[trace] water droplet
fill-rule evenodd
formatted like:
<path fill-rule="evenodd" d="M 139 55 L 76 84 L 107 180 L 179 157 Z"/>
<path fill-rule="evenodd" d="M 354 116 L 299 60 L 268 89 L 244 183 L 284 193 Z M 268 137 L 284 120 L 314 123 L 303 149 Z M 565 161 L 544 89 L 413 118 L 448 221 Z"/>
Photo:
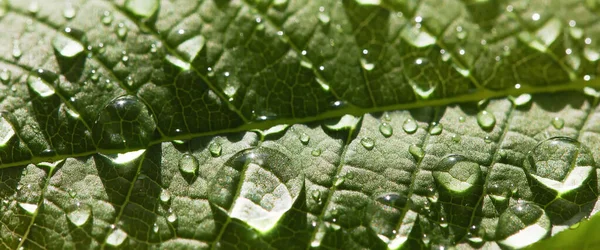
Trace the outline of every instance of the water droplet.
<path fill-rule="evenodd" d="M 0 72 L 0 81 L 5 84 L 8 84 L 11 79 L 12 73 L 11 71 L 5 68 L 1 71 Z"/>
<path fill-rule="evenodd" d="M 496 120 L 495 116 L 492 113 L 485 110 L 481 111 L 477 114 L 477 121 L 480 127 L 485 130 L 490 130 L 495 126 Z"/>
<path fill-rule="evenodd" d="M 443 125 L 439 123 L 435 122 L 433 122 L 431 126 L 432 126 L 430 132 L 431 135 L 438 135 L 442 133 L 443 129 Z"/>
<path fill-rule="evenodd" d="M 76 13 L 76 10 L 71 6 L 69 6 L 63 10 L 63 17 L 69 20 L 75 17 Z"/>
<path fill-rule="evenodd" d="M 291 159 L 283 153 L 275 149 L 263 147 L 257 147 L 240 151 L 227 160 L 223 166 L 211 181 L 208 194 L 209 201 L 228 212 L 230 217 L 239 219 L 260 232 L 266 232 L 273 228 L 277 223 L 292 206 L 300 194 L 304 181 L 304 177 L 301 173 L 302 169 L 292 165 Z"/>
<path fill-rule="evenodd" d="M 328 24 L 330 22 L 330 18 L 329 15 L 326 14 L 321 12 L 322 13 L 318 13 L 318 17 L 319 21 L 323 24 Z"/>
<path fill-rule="evenodd" d="M 418 124 L 412 119 L 409 118 L 405 120 L 403 124 L 403 130 L 407 133 L 411 134 L 415 132 L 418 128 Z"/>
<path fill-rule="evenodd" d="M 531 17 L 531 18 L 533 21 L 537 21 L 540 20 L 541 17 L 539 13 L 533 13 Z"/>
<path fill-rule="evenodd" d="M 409 146 L 409 153 L 418 161 L 422 159 L 425 155 L 425 151 L 420 147 L 414 144 L 413 144 Z"/>
<path fill-rule="evenodd" d="M 315 189 L 315 190 L 312 191 L 311 195 L 314 200 L 318 202 L 321 200 L 321 193 L 320 191 Z"/>
<path fill-rule="evenodd" d="M 393 129 L 391 125 L 388 123 L 384 122 L 379 125 L 379 130 L 381 134 L 385 137 L 390 137 L 393 133 Z"/>
<path fill-rule="evenodd" d="M 117 37 L 122 40 L 124 40 L 126 37 L 128 33 L 128 29 L 125 25 L 124 23 L 119 23 L 117 26 L 116 31 Z"/>
<path fill-rule="evenodd" d="M 176 214 L 170 209 L 169 210 L 169 215 L 167 217 L 167 221 L 171 223 L 172 223 L 176 222 L 177 218 Z"/>
<path fill-rule="evenodd" d="M 209 151 L 213 157 L 219 157 L 221 155 L 222 151 L 222 147 L 220 143 L 216 142 L 212 142 L 209 146 Z"/>
<path fill-rule="evenodd" d="M 521 106 L 525 105 L 531 101 L 532 97 L 530 94 L 522 94 L 517 97 L 509 96 L 511 97 L 509 97 L 515 106 Z"/>
<path fill-rule="evenodd" d="M 154 233 L 158 233 L 159 229 L 159 225 L 156 223 L 154 223 L 153 226 L 153 231 Z"/>
<path fill-rule="evenodd" d="M 466 120 L 467 119 L 463 116 L 460 116 L 458 119 L 460 123 L 464 123 Z"/>
<path fill-rule="evenodd" d="M 127 233 L 120 229 L 113 229 L 111 233 L 107 236 L 106 240 L 106 244 L 116 247 L 120 246 L 125 240 L 128 236 Z"/>
<path fill-rule="evenodd" d="M 550 220 L 543 209 L 537 205 L 532 203 L 519 200 L 518 202 L 507 209 L 501 214 L 498 223 L 496 234 L 500 244 L 512 249 L 521 249 L 546 237 L 549 233 L 551 226 Z"/>
<path fill-rule="evenodd" d="M 317 157 L 321 155 L 322 151 L 322 150 L 318 148 L 316 149 L 315 149 L 311 151 L 311 155 Z"/>
<path fill-rule="evenodd" d="M 4 113 L 0 113 L 1 114 L 0 119 L 0 148 L 2 148 L 6 146 L 10 140 L 11 139 L 16 135 L 15 131 L 11 124 L 6 118 Z"/>
<path fill-rule="evenodd" d="M 33 15 L 35 15 L 39 12 L 40 8 L 39 3 L 37 1 L 34 1 L 30 2 L 30 3 L 28 7 L 28 11 Z"/>
<path fill-rule="evenodd" d="M 105 25 L 109 25 L 111 24 L 113 20 L 113 16 L 111 12 L 107 11 L 104 11 L 102 16 L 101 18 L 101 22 Z"/>
<path fill-rule="evenodd" d="M 461 136 L 457 134 L 453 134 L 451 139 L 456 143 L 459 143 L 461 140 Z"/>
<path fill-rule="evenodd" d="M 523 165 L 529 175 L 540 185 L 556 192 L 558 196 L 577 190 L 586 188 L 587 181 L 595 174 L 593 157 L 588 148 L 583 145 L 578 141 L 567 137 L 553 137 L 540 142 L 528 153 Z M 582 198 L 578 198 L 576 202 L 583 202 Z M 566 196 L 562 198 L 568 199 Z M 582 192 L 580 195 L 584 196 Z"/>
<path fill-rule="evenodd" d="M 563 119 L 559 117 L 556 117 L 552 119 L 551 124 L 552 124 L 554 128 L 558 129 L 562 129 L 564 126 L 564 121 Z"/>
<path fill-rule="evenodd" d="M 152 16 L 156 13 L 159 8 L 160 2 L 159 4 L 159 0 L 127 0 L 125 3 L 125 8 L 130 12 L 135 15 L 139 17 L 146 18 L 148 18 Z"/>
<path fill-rule="evenodd" d="M 167 189 L 163 189 L 160 194 L 159 197 L 161 201 L 161 202 L 166 203 L 168 203 L 169 202 L 171 198 L 171 194 L 170 193 Z"/>
<path fill-rule="evenodd" d="M 150 143 L 155 131 L 156 125 L 154 120 L 145 104 L 133 96 L 121 96 L 111 101 L 100 113 L 94 125 L 92 134 L 99 148 L 115 149 L 120 148 L 127 148 L 131 149 L 140 148 L 144 148 Z"/>
<path fill-rule="evenodd" d="M 188 62 L 192 63 L 199 53 L 204 47 L 206 41 L 205 37 L 201 35 L 197 35 L 185 41 L 178 45 L 176 49 L 183 58 Z"/>
<path fill-rule="evenodd" d="M 77 192 L 74 190 L 70 188 L 68 189 L 68 193 L 71 198 L 75 198 L 77 196 Z"/>
<path fill-rule="evenodd" d="M 302 132 L 299 137 L 301 143 L 305 145 L 307 145 L 308 144 L 310 140 L 310 136 L 307 134 L 303 132 Z"/>
<path fill-rule="evenodd" d="M 22 56 L 22 52 L 20 46 L 20 42 L 18 40 L 14 40 L 16 41 L 13 41 L 13 47 L 12 54 L 13 58 L 18 59 Z"/>
<path fill-rule="evenodd" d="M 82 226 L 89 220 L 91 213 L 90 208 L 87 206 L 82 206 L 78 204 L 75 209 L 67 214 L 67 217 L 72 224 L 78 227 Z"/>
<path fill-rule="evenodd" d="M 38 205 L 36 204 L 25 203 L 19 202 L 18 205 L 29 214 L 32 215 L 36 213 L 38 208 Z"/>
<path fill-rule="evenodd" d="M 463 195 L 472 190 L 474 186 L 478 185 L 482 174 L 479 164 L 468 160 L 466 157 L 459 155 L 450 155 L 441 159 L 437 164 L 433 173 L 433 176 L 438 183 L 453 194 Z"/>
<path fill-rule="evenodd" d="M 54 38 L 52 42 L 52 47 L 62 56 L 68 58 L 72 58 L 80 54 L 85 49 L 83 45 L 78 41 L 68 36 L 63 33 L 59 32 Z M 66 28 L 65 31 L 67 34 L 71 32 L 71 28 Z"/>
<path fill-rule="evenodd" d="M 55 93 L 54 87 L 43 78 L 39 75 L 46 73 L 44 70 L 38 70 L 28 76 L 27 81 L 29 87 L 40 96 L 43 97 L 48 97 L 54 95 Z M 50 73 L 52 72 L 47 72 Z"/>
<path fill-rule="evenodd" d="M 182 173 L 189 174 L 196 174 L 197 171 L 199 166 L 199 162 L 198 162 L 197 158 L 190 154 L 185 154 L 180 158 L 179 163 L 179 169 Z"/>
<path fill-rule="evenodd" d="M 362 58 L 360 60 L 361 65 L 365 70 L 370 71 L 374 69 L 375 65 L 375 64 L 368 62 L 366 59 Z"/>
<path fill-rule="evenodd" d="M 335 180 L 333 184 L 333 185 L 337 187 L 338 186 L 342 185 L 345 181 L 345 178 L 342 176 L 338 176 Z"/>
<path fill-rule="evenodd" d="M 408 201 L 408 199 L 403 194 L 392 192 L 377 195 L 374 201 L 368 206 L 369 226 L 383 242 L 387 244 L 389 249 L 398 249 L 406 242 L 417 218 L 417 213 L 408 210 L 402 219 L 402 212 Z M 398 228 L 398 223 L 401 226 Z"/>
<path fill-rule="evenodd" d="M 369 137 L 365 137 L 361 139 L 360 142 L 364 148 L 368 150 L 372 150 L 374 148 L 375 142 L 372 138 Z"/>

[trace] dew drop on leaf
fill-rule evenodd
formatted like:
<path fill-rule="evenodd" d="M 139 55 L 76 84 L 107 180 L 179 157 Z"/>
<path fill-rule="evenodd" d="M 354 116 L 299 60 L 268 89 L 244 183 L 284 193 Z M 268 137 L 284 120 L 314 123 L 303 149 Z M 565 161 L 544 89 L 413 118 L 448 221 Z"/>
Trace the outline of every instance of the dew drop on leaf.
<path fill-rule="evenodd" d="M 0 81 L 5 84 L 8 84 L 11 79 L 12 73 L 11 71 L 5 68 L 6 69 L 1 70 L 0 73 Z"/>
<path fill-rule="evenodd" d="M 450 155 L 441 159 L 436 165 L 433 174 L 434 179 L 444 188 L 454 194 L 460 195 L 464 195 L 473 190 L 475 186 L 480 185 L 479 183 L 482 175 L 480 167 L 477 163 L 470 161 L 465 157 L 460 155 Z"/>
<path fill-rule="evenodd" d="M 113 16 L 111 12 L 107 11 L 104 11 L 102 16 L 101 18 L 101 22 L 105 25 L 109 25 L 111 24 L 113 20 Z"/>
<path fill-rule="evenodd" d="M 401 217 L 404 209 L 407 204 L 408 200 L 406 196 L 402 194 L 393 192 L 379 194 L 375 197 L 374 201 L 369 204 L 368 209 L 368 220 L 370 229 L 377 234 L 378 238 L 383 241 L 387 245 L 389 249 L 398 249 L 406 242 L 417 218 L 417 214 L 411 210 L 407 211 L 403 218 Z"/>
<path fill-rule="evenodd" d="M 435 122 L 433 122 L 431 126 L 432 126 L 430 132 L 431 135 L 438 135 L 442 133 L 443 131 L 443 125 L 439 123 Z"/>
<path fill-rule="evenodd" d="M 460 123 L 464 123 L 466 120 L 467 119 L 463 116 L 460 116 L 458 119 Z"/>
<path fill-rule="evenodd" d="M 84 51 L 84 46 L 78 41 L 64 34 L 59 32 L 54 38 L 52 42 L 53 48 L 58 52 L 60 56 L 67 58 L 72 58 L 78 55 Z M 71 32 L 71 28 L 66 28 L 65 31 L 67 34 Z"/>
<path fill-rule="evenodd" d="M 125 3 L 125 8 L 130 12 L 135 15 L 139 17 L 146 18 L 148 18 L 154 15 L 158 10 L 160 5 L 159 0 L 127 0 Z"/>
<path fill-rule="evenodd" d="M 35 71 L 28 76 L 27 81 L 28 86 L 41 97 L 48 97 L 54 95 L 55 93 L 54 87 L 48 82 L 47 81 L 52 79 L 48 77 L 43 77 L 43 76 L 52 74 L 54 73 L 43 71 L 45 70 L 39 70 Z"/>
<path fill-rule="evenodd" d="M 178 165 L 179 165 L 179 169 L 182 173 L 187 174 L 194 174 L 197 172 L 199 165 L 197 158 L 190 154 L 184 154 L 180 159 Z"/>
<path fill-rule="evenodd" d="M 167 217 L 167 221 L 171 223 L 172 223 L 176 222 L 177 218 L 176 214 L 171 210 L 173 209 L 169 209 L 169 215 Z"/>
<path fill-rule="evenodd" d="M 16 39 L 13 43 L 13 45 L 12 54 L 13 58 L 18 59 L 22 56 L 22 52 L 20 46 L 20 42 L 17 40 Z"/>
<path fill-rule="evenodd" d="M 126 37 L 128 33 L 128 29 L 125 25 L 124 23 L 119 23 L 117 26 L 116 31 L 117 37 L 121 40 L 125 40 Z"/>
<path fill-rule="evenodd" d="M 310 140 L 310 136 L 307 134 L 303 132 L 302 132 L 299 137 L 300 142 L 305 145 L 307 145 L 308 144 Z"/>
<path fill-rule="evenodd" d="M 389 137 L 392 136 L 393 132 L 393 128 L 392 127 L 389 123 L 384 122 L 379 125 L 379 130 L 381 134 L 385 137 Z"/>
<path fill-rule="evenodd" d="M 523 106 L 527 104 L 531 101 L 532 97 L 530 94 L 522 94 L 516 97 L 510 96 L 509 98 L 513 103 L 516 106 Z"/>
<path fill-rule="evenodd" d="M 418 126 L 416 122 L 412 119 L 409 118 L 405 120 L 403 124 L 403 130 L 407 133 L 411 134 L 415 132 L 418 128 Z"/>
<path fill-rule="evenodd" d="M 19 202 L 18 205 L 26 212 L 31 215 L 32 215 L 37 212 L 38 206 L 39 205 L 35 204 Z"/>
<path fill-rule="evenodd" d="M 318 190 L 313 190 L 311 194 L 312 198 L 316 201 L 318 202 L 321 198 L 321 192 Z"/>
<path fill-rule="evenodd" d="M 457 134 L 453 134 L 451 138 L 453 142 L 458 143 L 461 141 L 461 136 Z"/>
<path fill-rule="evenodd" d="M 498 242 L 505 247 L 519 249 L 541 240 L 547 236 L 551 227 L 551 222 L 544 210 L 536 204 L 519 200 L 517 203 L 511 206 L 502 213 L 499 218 L 496 233 L 497 238 L 502 239 Z"/>
<path fill-rule="evenodd" d="M 159 197 L 162 203 L 167 203 L 169 202 L 171 198 L 171 194 L 170 193 L 167 189 L 163 189 L 160 194 Z"/>
<path fill-rule="evenodd" d="M 5 147 L 8 143 L 16 134 L 14 129 L 9 121 L 7 120 L 6 115 L 3 111 L 0 115 L 0 148 L 1 148 Z"/>
<path fill-rule="evenodd" d="M 375 142 L 372 138 L 369 137 L 365 137 L 361 139 L 360 142 L 364 148 L 368 150 L 372 150 L 374 148 Z"/>
<path fill-rule="evenodd" d="M 586 189 L 589 181 L 595 174 L 593 157 L 589 149 L 576 140 L 566 137 L 553 137 L 540 142 L 530 151 L 529 151 L 523 164 L 527 174 L 539 185 L 555 192 L 564 199 L 569 199 L 566 194 L 573 192 L 578 192 L 577 196 L 584 197 L 596 197 L 588 194 L 590 191 Z M 577 203 L 584 202 L 583 198 L 578 198 Z"/>
<path fill-rule="evenodd" d="M 63 10 L 63 17 L 68 20 L 69 20 L 75 17 L 76 13 L 76 9 L 71 6 L 69 6 Z"/>
<path fill-rule="evenodd" d="M 425 151 L 420 147 L 416 145 L 413 144 L 409 146 L 409 153 L 418 161 L 422 159 L 425 155 Z"/>
<path fill-rule="evenodd" d="M 39 3 L 37 1 L 34 1 L 30 2 L 30 3 L 28 7 L 28 11 L 33 15 L 35 15 L 39 12 L 40 8 Z"/>
<path fill-rule="evenodd" d="M 220 143 L 216 142 L 211 142 L 209 146 L 209 150 L 210 154 L 214 157 L 219 157 L 221 155 L 222 151 L 222 147 Z"/>
<path fill-rule="evenodd" d="M 319 21 L 323 24 L 328 24 L 330 22 L 330 18 L 329 15 L 328 15 L 324 13 L 318 13 L 318 17 Z"/>
<path fill-rule="evenodd" d="M 117 228 L 118 229 L 113 229 L 107 237 L 106 240 L 106 244 L 116 247 L 120 246 L 126 239 L 128 236 L 126 232 L 122 230 Z"/>
<path fill-rule="evenodd" d="M 345 182 L 345 177 L 343 176 L 338 176 L 333 183 L 333 185 L 337 187 L 338 186 L 339 186 Z"/>
<path fill-rule="evenodd" d="M 72 224 L 78 227 L 80 227 L 84 225 L 89 219 L 91 214 L 90 208 L 87 206 L 83 206 L 78 204 L 74 210 L 69 212 L 67 215 L 67 217 Z"/>
<path fill-rule="evenodd" d="M 562 129 L 564 126 L 564 119 L 563 119 L 559 117 L 556 117 L 552 119 L 551 123 L 555 129 Z"/>
<path fill-rule="evenodd" d="M 496 120 L 495 116 L 492 113 L 485 110 L 481 110 L 477 115 L 477 121 L 480 127 L 485 130 L 490 130 L 495 126 Z"/>
<path fill-rule="evenodd" d="M 201 35 L 198 35 L 191 38 L 190 38 L 178 45 L 176 49 L 182 57 L 186 60 L 191 63 L 196 58 L 200 51 L 204 48 L 206 41 L 205 37 Z"/>
<path fill-rule="evenodd" d="M 320 148 L 319 148 L 312 150 L 311 153 L 312 156 L 317 157 L 321 155 L 322 151 Z"/>
<path fill-rule="evenodd" d="M 159 231 L 159 225 L 156 223 L 154 223 L 153 226 L 153 231 L 154 233 L 158 233 Z"/>

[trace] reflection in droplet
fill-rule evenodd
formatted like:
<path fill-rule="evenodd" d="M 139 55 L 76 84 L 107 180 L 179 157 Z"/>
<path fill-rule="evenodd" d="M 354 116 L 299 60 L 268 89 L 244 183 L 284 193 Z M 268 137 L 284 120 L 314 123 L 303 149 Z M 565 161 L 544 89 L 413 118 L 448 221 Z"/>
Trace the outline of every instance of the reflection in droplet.
<path fill-rule="evenodd" d="M 408 119 L 404 121 L 403 126 L 403 130 L 407 133 L 411 134 L 415 132 L 418 128 L 418 124 L 412 119 L 408 118 Z"/>

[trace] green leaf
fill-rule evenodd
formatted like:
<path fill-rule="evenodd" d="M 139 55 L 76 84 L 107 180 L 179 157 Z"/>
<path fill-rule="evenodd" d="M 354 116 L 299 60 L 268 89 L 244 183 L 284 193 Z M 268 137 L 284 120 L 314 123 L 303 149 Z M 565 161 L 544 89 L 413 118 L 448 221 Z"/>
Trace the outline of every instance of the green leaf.
<path fill-rule="evenodd" d="M 157 0 L 87 1 L 5 1 L 0 1 L 1 48 L 0 59 L 0 249 L 140 248 L 353 249 L 440 248 L 512 248 L 583 247 L 595 244 L 589 238 L 597 221 L 599 152 L 598 71 L 598 5 L 593 1 L 457 1 L 322 0 L 162 1 Z"/>

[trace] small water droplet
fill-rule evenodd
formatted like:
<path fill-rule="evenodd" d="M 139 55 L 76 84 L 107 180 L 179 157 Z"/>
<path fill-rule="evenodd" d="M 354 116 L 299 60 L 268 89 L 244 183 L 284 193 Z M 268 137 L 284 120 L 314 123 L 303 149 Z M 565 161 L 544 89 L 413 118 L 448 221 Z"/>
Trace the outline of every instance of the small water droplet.
<path fill-rule="evenodd" d="M 76 13 L 76 9 L 71 6 L 69 6 L 63 10 L 63 17 L 69 20 L 75 17 Z"/>
<path fill-rule="evenodd" d="M 477 114 L 477 121 L 480 127 L 485 130 L 490 130 L 495 126 L 496 120 L 495 116 L 492 113 L 485 110 L 481 111 Z"/>
<path fill-rule="evenodd" d="M 113 229 L 111 233 L 107 236 L 106 240 L 105 240 L 108 245 L 116 247 L 120 246 L 125 240 L 128 236 L 127 233 L 120 229 Z"/>
<path fill-rule="evenodd" d="M 460 123 L 464 123 L 466 120 L 467 119 L 463 116 L 460 116 L 458 119 Z"/>
<path fill-rule="evenodd" d="M 109 25 L 111 24 L 113 20 L 113 16 L 111 12 L 109 11 L 104 11 L 102 16 L 101 18 L 101 22 L 105 25 Z"/>
<path fill-rule="evenodd" d="M 67 214 L 67 216 L 70 222 L 74 225 L 78 227 L 80 227 L 84 225 L 89 219 L 91 214 L 90 208 L 88 206 L 77 204 L 75 209 Z"/>
<path fill-rule="evenodd" d="M 318 17 L 319 21 L 323 24 L 328 24 L 330 22 L 330 18 L 329 15 L 328 15 L 324 13 L 320 12 L 319 14 L 318 12 Z"/>
<path fill-rule="evenodd" d="M 62 56 L 68 58 L 72 58 L 78 55 L 85 50 L 84 46 L 78 41 L 65 34 L 70 34 L 72 30 L 70 28 L 66 28 L 64 33 L 57 33 L 52 42 L 53 48 Z"/>
<path fill-rule="evenodd" d="M 171 209 L 169 209 L 169 215 L 167 217 L 167 221 L 171 223 L 172 223 L 176 222 L 177 218 L 176 214 L 174 212 L 173 213 Z"/>
<path fill-rule="evenodd" d="M 12 73 L 11 71 L 5 68 L 1 71 L 0 72 L 0 81 L 5 84 L 8 84 L 11 79 Z"/>
<path fill-rule="evenodd" d="M 484 142 L 487 143 L 491 143 L 492 141 L 491 137 L 488 135 L 487 134 L 484 138 Z"/>
<path fill-rule="evenodd" d="M 128 33 L 128 29 L 125 25 L 124 23 L 119 23 L 117 26 L 116 33 L 118 38 L 122 40 L 124 40 L 126 37 Z"/>
<path fill-rule="evenodd" d="M 456 143 L 459 143 L 461 140 L 461 136 L 457 134 L 453 134 L 451 139 Z"/>
<path fill-rule="evenodd" d="M 159 8 L 159 4 L 160 6 L 159 0 L 127 0 L 125 3 L 125 7 L 128 11 L 137 16 L 143 18 L 149 18 L 153 16 L 157 11 Z"/>
<path fill-rule="evenodd" d="M 169 191 L 165 189 L 163 189 L 160 194 L 159 197 L 161 201 L 161 202 L 166 203 L 168 203 L 170 201 L 171 197 L 171 195 Z"/>
<path fill-rule="evenodd" d="M 320 148 L 316 148 L 318 149 L 315 149 L 311 151 L 311 155 L 316 157 L 321 155 L 322 151 Z"/>
<path fill-rule="evenodd" d="M 375 142 L 372 138 L 369 137 L 365 137 L 361 139 L 360 142 L 364 148 L 368 150 L 372 150 L 374 148 Z"/>
<path fill-rule="evenodd" d="M 420 147 L 414 144 L 413 144 L 409 146 L 409 153 L 418 161 L 422 159 L 425 155 L 425 151 Z"/>
<path fill-rule="evenodd" d="M 409 118 L 405 120 L 403 124 L 403 130 L 407 133 L 411 134 L 415 132 L 418 128 L 418 124 L 412 119 Z"/>
<path fill-rule="evenodd" d="M 375 65 L 376 64 L 368 62 L 365 58 L 361 58 L 360 61 L 361 65 L 365 70 L 370 71 L 374 69 Z"/>
<path fill-rule="evenodd" d="M 300 142 L 305 145 L 307 145 L 308 144 L 310 140 L 310 136 L 307 134 L 303 132 L 302 132 L 299 137 Z"/>
<path fill-rule="evenodd" d="M 185 154 L 180 158 L 179 163 L 179 169 L 182 173 L 189 174 L 196 174 L 197 171 L 199 166 L 199 162 L 198 162 L 197 158 L 190 154 Z"/>
<path fill-rule="evenodd" d="M 315 191 L 314 189 L 311 193 L 312 198 L 316 201 L 319 202 L 321 199 L 321 193 L 320 191 L 315 189 Z"/>
<path fill-rule="evenodd" d="M 0 148 L 2 148 L 6 146 L 10 140 L 11 139 L 16 135 L 15 131 L 11 124 L 5 117 L 6 114 L 2 113 L 0 113 L 1 114 L 0 119 Z"/>
<path fill-rule="evenodd" d="M 68 193 L 71 198 L 75 198 L 77 196 L 77 192 L 74 190 L 70 188 L 68 189 Z"/>
<path fill-rule="evenodd" d="M 154 223 L 153 226 L 153 231 L 154 233 L 158 233 L 159 229 L 159 225 L 156 223 Z"/>
<path fill-rule="evenodd" d="M 209 151 L 213 157 L 218 157 L 220 156 L 222 152 L 222 148 L 221 144 L 216 142 L 212 142 L 209 146 Z"/>
<path fill-rule="evenodd" d="M 379 130 L 381 134 L 385 137 L 389 137 L 392 136 L 393 132 L 393 128 L 392 127 L 389 123 L 384 122 L 379 125 Z"/>
<path fill-rule="evenodd" d="M 20 42 L 18 40 L 14 40 L 16 41 L 13 41 L 13 47 L 12 54 L 13 58 L 18 59 L 22 56 L 22 52 L 20 46 Z"/>
<path fill-rule="evenodd" d="M 25 203 L 19 202 L 18 205 L 29 214 L 32 215 L 36 213 L 38 208 L 38 205 L 36 204 Z"/>
<path fill-rule="evenodd" d="M 342 176 L 338 176 L 335 180 L 333 184 L 333 185 L 337 187 L 338 186 L 339 186 L 345 182 L 345 178 Z"/>
<path fill-rule="evenodd" d="M 564 126 L 564 121 L 563 119 L 559 117 L 556 117 L 552 119 L 551 124 L 552 124 L 554 128 L 558 129 L 562 129 Z"/>
<path fill-rule="evenodd" d="M 28 84 L 30 88 L 40 96 L 43 97 L 48 97 L 54 95 L 55 93 L 54 87 L 39 75 L 46 73 L 44 70 L 38 70 L 28 76 L 27 81 Z"/>
<path fill-rule="evenodd" d="M 434 122 L 430 125 L 432 126 L 430 132 L 431 135 L 438 135 L 442 133 L 443 129 L 443 125 L 439 123 L 435 122 Z"/>
<path fill-rule="evenodd" d="M 515 106 L 523 106 L 530 102 L 532 98 L 533 97 L 529 94 L 522 94 L 517 97 L 509 96 L 511 97 L 509 97 Z"/>
<path fill-rule="evenodd" d="M 39 12 L 40 8 L 39 3 L 37 1 L 34 1 L 30 2 L 30 3 L 28 7 L 28 11 L 33 15 L 35 15 Z"/>

